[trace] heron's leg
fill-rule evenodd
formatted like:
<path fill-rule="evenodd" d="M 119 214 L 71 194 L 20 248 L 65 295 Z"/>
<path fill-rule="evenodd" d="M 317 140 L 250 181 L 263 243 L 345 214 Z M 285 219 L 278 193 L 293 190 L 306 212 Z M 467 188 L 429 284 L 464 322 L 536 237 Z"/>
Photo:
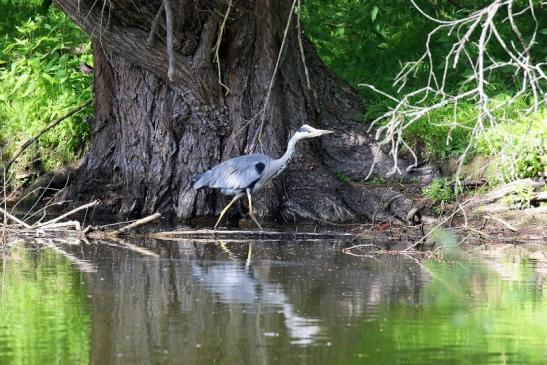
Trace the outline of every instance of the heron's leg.
<path fill-rule="evenodd" d="M 252 204 L 252 200 L 251 196 L 250 189 L 246 189 L 249 205 L 249 214 L 252 219 L 257 225 L 260 229 L 263 229 L 259 222 L 257 220 L 255 216 L 254 216 Z"/>
<path fill-rule="evenodd" d="M 226 207 L 222 210 L 218 219 L 214 227 L 214 229 L 216 229 L 225 213 L 226 213 L 231 206 L 240 198 L 244 195 L 241 193 L 238 194 L 234 196 L 234 197 Z"/>

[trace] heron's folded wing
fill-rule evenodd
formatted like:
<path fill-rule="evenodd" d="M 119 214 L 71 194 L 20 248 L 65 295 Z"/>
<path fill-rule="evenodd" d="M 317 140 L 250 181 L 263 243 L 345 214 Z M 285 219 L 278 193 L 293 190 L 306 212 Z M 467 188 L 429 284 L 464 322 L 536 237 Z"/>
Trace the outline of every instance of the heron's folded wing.
<path fill-rule="evenodd" d="M 252 155 L 243 156 L 226 161 L 215 167 L 211 172 L 211 177 L 209 186 L 214 188 L 231 189 L 244 189 L 251 186 L 259 180 L 263 171 L 268 162 L 265 158 L 268 156 Z"/>

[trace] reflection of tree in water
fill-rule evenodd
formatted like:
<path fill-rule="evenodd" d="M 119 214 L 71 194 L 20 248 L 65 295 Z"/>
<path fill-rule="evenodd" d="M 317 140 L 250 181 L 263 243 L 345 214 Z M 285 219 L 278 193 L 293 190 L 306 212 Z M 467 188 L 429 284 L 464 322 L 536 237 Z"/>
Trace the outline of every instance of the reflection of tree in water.
<path fill-rule="evenodd" d="M 416 263 L 397 257 L 386 256 L 378 260 L 355 258 L 341 253 L 337 244 L 325 243 L 255 243 L 249 265 L 247 261 L 249 244 L 244 243 L 220 245 L 196 243 L 189 241 L 165 242 L 145 241 L 147 247 L 162 255 L 158 258 L 146 258 L 128 250 L 103 246 L 86 246 L 82 254 L 86 259 L 99 263 L 97 273 L 86 274 L 93 311 L 91 363 L 168 363 L 174 359 L 208 363 L 221 359 L 226 363 L 291 363 L 296 352 L 285 350 L 294 344 L 319 346 L 312 350 L 300 349 L 298 363 L 314 363 L 333 354 L 324 345 L 330 342 L 352 343 L 359 334 L 352 326 L 367 316 L 374 318 L 376 305 L 398 302 L 417 303 L 420 295 L 421 270 Z"/>

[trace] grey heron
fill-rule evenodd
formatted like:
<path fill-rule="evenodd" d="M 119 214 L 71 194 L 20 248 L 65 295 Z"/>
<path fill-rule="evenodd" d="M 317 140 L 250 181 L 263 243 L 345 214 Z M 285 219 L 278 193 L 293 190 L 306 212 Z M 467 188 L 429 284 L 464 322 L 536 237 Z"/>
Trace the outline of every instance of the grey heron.
<path fill-rule="evenodd" d="M 273 159 L 266 155 L 262 154 L 253 154 L 236 157 L 223 162 L 209 170 L 201 174 L 195 175 L 192 179 L 193 189 L 199 189 L 207 187 L 221 189 L 221 193 L 226 196 L 235 196 L 221 212 L 219 217 L 214 227 L 215 230 L 220 222 L 223 216 L 236 201 L 247 194 L 249 205 L 249 215 L 261 230 L 262 229 L 253 212 L 251 195 L 259 190 L 282 172 L 286 167 L 295 150 L 295 146 L 298 141 L 303 139 L 310 138 L 332 133 L 333 131 L 317 129 L 307 125 L 303 125 L 292 137 L 289 141 L 286 152 L 278 159 Z"/>

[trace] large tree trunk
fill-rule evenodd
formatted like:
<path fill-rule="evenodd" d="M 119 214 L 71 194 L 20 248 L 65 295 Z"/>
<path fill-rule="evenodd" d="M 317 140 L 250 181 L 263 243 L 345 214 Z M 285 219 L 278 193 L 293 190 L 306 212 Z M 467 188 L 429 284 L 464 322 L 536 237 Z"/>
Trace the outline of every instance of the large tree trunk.
<path fill-rule="evenodd" d="M 225 160 L 245 153 L 262 152 L 277 158 L 284 152 L 290 133 L 304 123 L 337 132 L 330 136 L 300 143 L 287 171 L 256 197 L 258 215 L 286 220 L 301 219 L 340 222 L 366 217 L 405 217 L 412 207 L 408 200 L 385 188 L 364 188 L 341 182 L 335 175 L 342 174 L 359 181 L 367 175 L 375 153 L 377 158 L 375 175 L 387 176 L 392 159 L 379 149 L 362 124 L 362 100 L 352 89 L 326 68 L 305 36 L 301 36 L 310 82 L 309 88 L 300 50 L 295 17 L 291 23 L 275 80 L 265 110 L 264 105 L 280 48 L 292 1 L 280 0 L 233 1 L 229 17 L 223 30 L 220 49 L 221 79 L 228 91 L 219 83 L 214 57 L 216 40 L 228 6 L 227 1 L 169 0 L 173 15 L 175 69 L 169 82 L 165 13 L 159 14 L 157 40 L 147 47 L 146 43 L 154 17 L 164 2 L 137 0 L 57 0 L 58 5 L 92 36 L 94 55 L 94 88 L 96 115 L 93 121 L 93 140 L 82 166 L 67 194 L 80 201 L 92 195 L 101 197 L 104 205 L 121 214 L 141 215 L 156 211 L 175 214 L 180 218 L 217 214 L 222 207 L 223 199 L 214 191 L 194 191 L 189 178 Z"/>

